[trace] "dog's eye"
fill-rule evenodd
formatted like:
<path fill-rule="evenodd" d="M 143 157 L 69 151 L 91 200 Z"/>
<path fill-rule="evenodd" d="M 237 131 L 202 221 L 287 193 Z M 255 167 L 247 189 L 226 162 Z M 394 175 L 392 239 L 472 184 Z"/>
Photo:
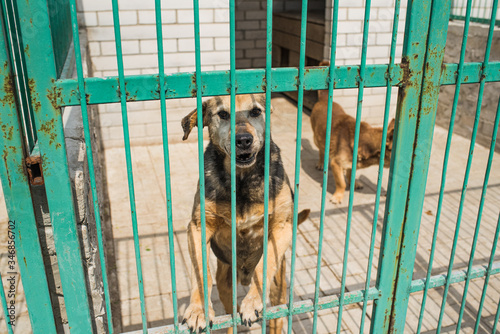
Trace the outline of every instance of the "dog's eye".
<path fill-rule="evenodd" d="M 230 114 L 227 111 L 223 110 L 221 111 L 219 111 L 218 114 L 219 117 L 224 120 L 228 120 L 230 118 Z"/>
<path fill-rule="evenodd" d="M 252 117 L 258 117 L 262 112 L 262 110 L 258 108 L 254 108 L 250 111 L 249 115 Z"/>

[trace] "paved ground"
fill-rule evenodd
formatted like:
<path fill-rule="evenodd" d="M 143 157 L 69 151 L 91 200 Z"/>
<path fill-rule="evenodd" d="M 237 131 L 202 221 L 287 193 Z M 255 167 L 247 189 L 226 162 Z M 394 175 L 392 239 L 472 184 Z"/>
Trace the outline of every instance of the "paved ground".
<path fill-rule="evenodd" d="M 11 290 L 11 286 L 7 279 L 11 279 L 14 275 L 15 307 L 16 324 L 15 333 L 29 333 L 31 328 L 22 284 L 19 274 L 10 274 L 11 270 L 8 269 L 8 261 L 12 260 L 8 258 L 8 223 L 9 221 L 5 204 L 4 196 L 1 185 L 0 188 L 0 225 L 2 228 L 0 235 L 0 272 L 2 277 L 3 287 L 6 294 L 7 300 L 9 304 L 12 299 L 9 295 L 9 290 Z M 0 333 L 7 333 L 7 329 L 5 323 L 3 310 L 0 306 Z M 18 272 L 18 269 L 13 271 Z"/>
<path fill-rule="evenodd" d="M 165 177 L 161 144 L 132 148 L 137 210 L 148 321 L 149 328 L 172 324 L 173 318 L 165 201 Z M 117 259 L 118 282 L 110 282 L 119 288 L 122 328 L 123 332 L 141 329 L 141 321 L 127 183 L 123 148 L 106 149 L 107 172 L 114 237 Z M 304 113 L 300 181 L 300 209 L 309 207 L 312 211 L 310 219 L 300 226 L 297 241 L 297 258 L 295 278 L 294 301 L 311 299 L 314 291 L 321 191 L 321 173 L 314 168 L 317 158 L 317 149 L 314 145 L 308 118 Z M 180 142 L 178 138 L 171 138 L 170 154 L 177 285 L 178 292 L 179 314 L 182 315 L 189 302 L 188 257 L 185 228 L 189 220 L 198 176 L 196 133 L 186 142 Z M 358 171 L 358 178 L 366 187 L 355 194 L 347 273 L 347 290 L 352 291 L 362 289 L 365 281 L 371 229 L 374 211 L 377 166 Z M 466 139 L 456 136 L 453 141 L 433 274 L 443 273 L 447 269 L 469 143 Z M 339 294 L 347 215 L 347 204 L 335 205 L 329 203 L 326 208 L 325 237 L 321 270 L 321 296 Z M 436 128 L 415 267 L 414 279 L 424 277 L 426 273 L 440 184 L 442 160 L 446 138 L 446 129 Z M 468 188 L 454 269 L 466 267 L 476 219 L 488 150 L 476 145 Z M 279 96 L 273 99 L 275 110 L 272 116 L 273 139 L 281 148 L 287 173 L 293 181 L 295 156 L 296 108 L 286 99 Z M 483 215 L 480 235 L 474 265 L 487 263 L 500 205 L 500 158 L 497 153 L 494 160 Z M 500 296 L 500 277 L 491 278 L 479 332 L 490 332 Z M 462 328 L 463 334 L 472 332 L 484 280 L 471 281 Z M 464 284 L 456 284 L 450 288 L 442 332 L 454 332 Z M 431 333 L 435 331 L 438 311 L 441 304 L 442 287 L 429 292 L 422 332 Z M 358 333 L 362 314 L 362 305 L 356 304 L 345 307 L 342 319 L 342 333 Z M 422 295 L 417 293 L 410 297 L 406 333 L 413 333 L 416 328 Z M 337 310 L 320 311 L 318 333 L 333 333 L 337 323 Z M 294 316 L 293 327 L 294 333 L 312 333 L 312 314 Z M 375 281 L 385 196 L 381 198 L 374 263 L 371 268 L 371 287 Z M 29 324 L 22 294 L 18 293 L 19 323 Z M 0 239 L 0 267 L 5 269 L 6 255 L 6 237 L 3 233 Z M 214 287 L 213 299 L 216 315 L 223 315 L 223 309 Z M 2 203 L 0 210 L 0 223 L 5 227 L 8 220 Z M 367 312 L 364 332 L 368 331 L 371 312 L 371 303 Z M 328 191 L 329 197 L 335 188 L 330 172 Z M 253 325 L 251 333 L 260 333 L 260 325 Z M 246 291 L 240 286 L 239 292 L 240 302 Z M 26 333 L 26 327 L 19 326 L 16 333 Z M 387 183 L 387 170 L 384 171 L 384 191 Z M 5 331 L 4 323 L 0 323 L 0 333 Z M 240 332 L 248 332 L 243 326 Z"/>
<path fill-rule="evenodd" d="M 165 201 L 165 180 L 163 164 L 162 146 L 132 147 L 138 218 L 149 326 L 160 326 L 173 323 Z M 321 173 L 314 168 L 318 153 L 313 141 L 308 117 L 304 113 L 300 181 L 300 208 L 310 208 L 312 212 L 309 220 L 300 226 L 297 241 L 297 260 L 294 302 L 312 298 L 314 291 L 321 190 Z M 140 313 L 125 165 L 108 163 L 108 181 L 117 260 L 123 331 L 140 329 Z M 196 133 L 184 144 L 174 137 L 170 147 L 172 194 L 179 312 L 181 316 L 189 302 L 188 256 L 185 228 L 189 220 L 198 177 Z M 358 178 L 366 187 L 362 190 L 355 193 L 347 275 L 347 290 L 352 291 L 362 289 L 366 278 L 370 233 L 373 220 L 377 166 L 359 171 Z M 433 274 L 445 272 L 448 263 L 469 143 L 466 139 L 455 136 L 452 147 Z M 347 215 L 347 204 L 335 205 L 329 203 L 326 210 L 325 235 L 321 273 L 321 296 L 339 293 Z M 414 278 L 425 277 L 440 185 L 442 162 L 447 130 L 436 128 L 415 268 Z M 477 213 L 488 150 L 476 145 L 465 205 L 454 269 L 464 268 L 467 264 Z M 273 98 L 274 110 L 272 117 L 273 138 L 280 147 L 288 175 L 293 179 L 295 156 L 296 107 L 283 97 Z M 482 221 L 481 231 L 474 264 L 485 264 L 488 260 L 500 202 L 500 162 L 497 154 L 494 160 Z M 486 300 L 480 332 L 490 331 L 500 295 L 500 281 L 498 277 L 492 277 Z M 471 332 L 483 283 L 482 279 L 471 282 L 462 328 L 464 333 Z M 453 331 L 459 308 L 463 285 L 457 284 L 450 289 L 443 326 L 446 332 Z M 422 329 L 425 333 L 434 331 L 441 302 L 442 288 L 430 291 Z M 342 319 L 343 333 L 359 332 L 359 325 L 362 314 L 362 304 L 346 306 Z M 417 293 L 411 296 L 407 319 L 407 333 L 415 331 L 422 295 Z M 333 333 L 337 322 L 337 311 L 326 310 L 321 313 L 318 329 L 318 333 Z M 295 333 L 311 333 L 312 315 L 304 314 L 294 317 L 293 328 Z M 372 287 L 375 280 L 385 197 L 382 197 L 377 228 L 375 258 L 372 267 Z M 106 161 L 124 161 L 123 147 L 106 150 Z M 217 316 L 224 313 L 215 288 L 213 299 Z M 328 191 L 329 197 L 335 188 L 330 172 Z M 368 329 L 371 312 L 371 304 L 366 314 L 365 333 Z M 384 171 L 384 191 L 387 183 L 387 170 Z M 246 291 L 240 288 L 240 302 Z M 257 324 L 252 332 L 259 332 Z"/>

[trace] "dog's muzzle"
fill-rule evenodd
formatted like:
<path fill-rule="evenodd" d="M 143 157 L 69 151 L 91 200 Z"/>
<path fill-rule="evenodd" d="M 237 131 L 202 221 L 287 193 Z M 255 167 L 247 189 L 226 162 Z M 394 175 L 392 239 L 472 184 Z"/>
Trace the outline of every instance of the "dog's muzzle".
<path fill-rule="evenodd" d="M 254 162 L 256 158 L 256 153 L 251 151 L 251 149 L 253 142 L 253 135 L 246 133 L 242 134 L 236 134 L 235 138 L 236 148 L 236 156 L 235 160 L 238 167 L 247 167 L 251 166 Z"/>

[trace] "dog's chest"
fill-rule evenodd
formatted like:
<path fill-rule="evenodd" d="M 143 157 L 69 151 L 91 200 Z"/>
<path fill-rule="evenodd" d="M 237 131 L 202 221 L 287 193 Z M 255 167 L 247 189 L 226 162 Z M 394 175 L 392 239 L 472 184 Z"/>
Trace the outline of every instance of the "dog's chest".
<path fill-rule="evenodd" d="M 240 273 L 244 276 L 251 275 L 260 259 L 262 257 L 263 247 L 263 232 L 262 225 L 248 228 L 242 228 L 238 227 L 236 233 L 236 248 L 237 266 Z M 231 228 L 229 227 L 220 228 L 214 235 L 211 242 L 211 247 L 214 253 L 220 261 L 227 264 L 231 264 L 232 255 L 231 242 Z"/>

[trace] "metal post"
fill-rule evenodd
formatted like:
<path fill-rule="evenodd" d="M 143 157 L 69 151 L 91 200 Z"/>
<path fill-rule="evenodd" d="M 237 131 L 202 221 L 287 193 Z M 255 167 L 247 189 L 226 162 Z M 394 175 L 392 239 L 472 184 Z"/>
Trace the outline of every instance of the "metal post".
<path fill-rule="evenodd" d="M 72 333 L 93 333 L 86 282 L 84 273 L 71 186 L 66 155 L 61 109 L 56 102 L 58 93 L 54 85 L 57 78 L 57 70 L 51 31 L 48 5 L 46 1 L 40 0 L 17 2 L 22 42 L 26 64 L 31 101 L 34 111 L 39 146 L 42 159 L 42 165 L 51 220 L 54 232 L 54 239 L 57 255 L 68 320 Z M 71 35 L 71 30 L 69 26 L 68 30 Z"/>

